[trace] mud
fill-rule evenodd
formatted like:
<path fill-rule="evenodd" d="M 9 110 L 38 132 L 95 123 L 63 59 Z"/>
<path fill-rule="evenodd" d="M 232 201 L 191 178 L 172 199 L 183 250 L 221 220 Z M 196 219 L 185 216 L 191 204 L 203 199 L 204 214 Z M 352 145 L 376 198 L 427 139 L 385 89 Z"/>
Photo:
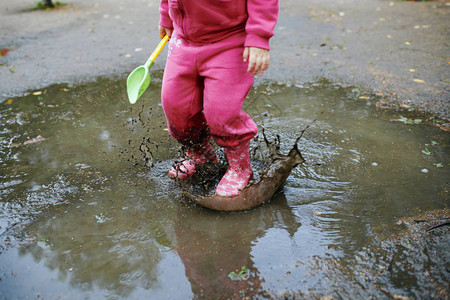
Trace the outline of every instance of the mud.
<path fill-rule="evenodd" d="M 294 168 L 305 161 L 302 156 L 298 148 L 298 142 L 302 136 L 297 137 L 294 145 L 287 155 L 281 154 L 267 139 L 263 132 L 264 138 L 267 147 L 272 153 L 268 162 L 265 170 L 261 171 L 262 174 L 259 180 L 252 180 L 236 197 L 225 197 L 217 195 L 211 195 L 207 196 L 203 195 L 199 196 L 194 195 L 185 190 L 183 192 L 184 195 L 195 203 L 213 210 L 230 212 L 235 211 L 242 211 L 252 209 L 265 203 L 271 199 L 282 187 Z"/>

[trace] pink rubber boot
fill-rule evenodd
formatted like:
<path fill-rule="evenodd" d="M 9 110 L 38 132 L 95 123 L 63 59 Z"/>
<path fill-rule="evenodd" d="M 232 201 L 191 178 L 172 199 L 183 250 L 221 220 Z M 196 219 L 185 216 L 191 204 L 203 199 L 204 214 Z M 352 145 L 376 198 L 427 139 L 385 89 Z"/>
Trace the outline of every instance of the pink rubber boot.
<path fill-rule="evenodd" d="M 227 196 L 232 197 L 237 196 L 240 192 L 249 182 L 253 175 L 249 157 L 249 149 L 250 141 L 245 141 L 247 142 L 242 143 L 236 147 L 232 148 L 225 148 L 225 154 L 227 158 L 228 162 L 228 168 L 226 172 L 220 181 L 216 189 L 216 194 L 220 196 Z"/>
<path fill-rule="evenodd" d="M 209 142 L 199 147 L 197 147 L 192 150 L 188 150 L 184 160 L 170 169 L 168 175 L 170 178 L 174 179 L 179 178 L 177 179 L 183 180 L 193 175 L 197 172 L 199 166 L 203 164 L 211 162 L 218 163 L 218 160 L 214 150 Z"/>

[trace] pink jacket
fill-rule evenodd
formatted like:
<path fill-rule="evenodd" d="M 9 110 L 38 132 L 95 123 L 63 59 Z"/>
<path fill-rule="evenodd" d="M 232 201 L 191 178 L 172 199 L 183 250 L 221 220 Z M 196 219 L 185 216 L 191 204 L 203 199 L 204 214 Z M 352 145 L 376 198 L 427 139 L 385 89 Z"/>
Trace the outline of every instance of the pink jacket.
<path fill-rule="evenodd" d="M 245 31 L 247 35 L 245 43 L 246 47 L 251 46 L 260 48 L 269 49 L 269 40 L 273 35 L 278 16 L 278 0 L 161 0 L 160 9 L 160 20 L 159 25 L 168 28 L 174 28 L 179 36 L 198 44 L 205 44 L 215 42 L 225 38 L 235 33 Z"/>

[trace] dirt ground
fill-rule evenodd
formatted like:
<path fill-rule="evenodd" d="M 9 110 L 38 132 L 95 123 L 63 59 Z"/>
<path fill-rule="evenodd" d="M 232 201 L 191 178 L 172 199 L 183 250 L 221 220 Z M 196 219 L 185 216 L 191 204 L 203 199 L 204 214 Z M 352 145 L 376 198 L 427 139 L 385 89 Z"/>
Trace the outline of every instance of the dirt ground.
<path fill-rule="evenodd" d="M 373 0 L 284 0 L 280 2 L 280 15 L 275 37 L 271 41 L 271 55 L 272 63 L 268 72 L 258 81 L 279 81 L 299 84 L 325 79 L 334 83 L 355 86 L 386 98 L 386 106 L 424 111 L 448 122 L 449 84 L 449 22 L 450 2 L 442 1 L 425 2 Z M 92 1 L 84 0 L 62 1 L 68 4 L 52 10 L 31 10 L 38 0 L 8 1 L 2 0 L 0 11 L 0 49 L 8 49 L 8 53 L 0 58 L 0 102 L 55 83 L 78 83 L 91 81 L 100 76 L 117 76 L 124 79 L 130 71 L 144 62 L 158 42 L 157 24 L 159 16 L 157 0 L 127 0 L 123 1 L 101 0 Z M 157 61 L 154 69 L 163 69 L 165 60 L 165 53 Z"/>

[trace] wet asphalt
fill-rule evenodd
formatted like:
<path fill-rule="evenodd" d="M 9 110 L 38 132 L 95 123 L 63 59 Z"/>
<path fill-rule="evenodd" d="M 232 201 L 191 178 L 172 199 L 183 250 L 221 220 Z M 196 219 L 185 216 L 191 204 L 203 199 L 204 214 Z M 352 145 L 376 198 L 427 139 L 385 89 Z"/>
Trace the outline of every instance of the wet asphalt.
<path fill-rule="evenodd" d="M 271 66 L 262 78 L 258 78 L 257 83 L 278 81 L 299 84 L 321 80 L 325 80 L 345 86 L 354 86 L 370 93 L 381 95 L 386 99 L 379 108 L 390 107 L 424 112 L 448 121 L 449 85 L 449 23 L 450 2 L 440 1 L 419 2 L 409 1 L 366 0 L 282 0 L 280 4 L 280 14 L 275 36 L 271 41 Z M 55 83 L 75 84 L 92 81 L 101 76 L 124 78 L 137 66 L 143 64 L 159 40 L 157 29 L 159 0 L 114 1 L 110 0 L 75 0 L 53 10 L 29 10 L 38 2 L 33 0 L 21 1 L 3 1 L 0 11 L 0 49 L 8 49 L 8 53 L 0 59 L 0 101 L 19 96 Z M 162 53 L 153 69 L 163 69 L 166 55 Z"/>

